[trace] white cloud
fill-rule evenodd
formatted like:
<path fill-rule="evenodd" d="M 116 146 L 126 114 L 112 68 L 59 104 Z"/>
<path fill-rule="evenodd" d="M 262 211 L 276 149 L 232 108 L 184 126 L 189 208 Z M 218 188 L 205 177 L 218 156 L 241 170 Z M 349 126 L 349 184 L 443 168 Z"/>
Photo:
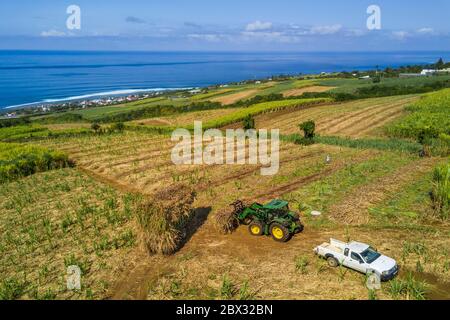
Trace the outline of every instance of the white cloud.
<path fill-rule="evenodd" d="M 43 37 L 63 37 L 69 35 L 64 32 L 55 30 L 51 30 L 47 31 L 42 31 L 40 35 Z"/>
<path fill-rule="evenodd" d="M 310 29 L 310 34 L 326 35 L 330 35 L 335 34 L 342 30 L 342 25 L 338 24 L 334 25 L 329 25 L 319 26 L 315 26 Z"/>
<path fill-rule="evenodd" d="M 297 36 L 295 36 L 289 35 L 283 32 L 276 31 L 262 32 L 252 32 L 246 31 L 241 33 L 242 37 L 242 40 L 247 41 L 254 41 L 252 40 L 268 42 L 291 43 L 296 43 L 301 42 L 301 38 Z"/>
<path fill-rule="evenodd" d="M 345 30 L 345 36 L 352 37 L 361 37 L 367 34 L 368 33 L 364 30 L 360 29 L 348 29 L 350 30 Z"/>
<path fill-rule="evenodd" d="M 410 34 L 406 31 L 394 31 L 393 30 L 392 35 L 395 39 L 401 40 L 404 40 L 410 36 Z"/>
<path fill-rule="evenodd" d="M 280 32 L 260 32 L 246 31 L 241 34 L 247 37 L 253 37 L 270 38 L 277 38 L 281 36 L 283 34 Z"/>
<path fill-rule="evenodd" d="M 198 40 L 202 40 L 210 42 L 218 42 L 224 38 L 222 35 L 216 34 L 189 34 L 188 37 L 189 39 Z"/>
<path fill-rule="evenodd" d="M 252 23 L 251 23 L 246 26 L 246 31 L 252 32 L 257 31 L 263 31 L 271 29 L 273 25 L 271 22 L 266 22 L 256 21 Z"/>
<path fill-rule="evenodd" d="M 432 28 L 422 28 L 416 31 L 420 34 L 432 34 L 434 33 L 434 29 Z"/>
<path fill-rule="evenodd" d="M 145 20 L 142 19 L 138 17 L 133 16 L 129 16 L 127 17 L 126 17 L 125 21 L 128 23 L 132 23 L 141 24 L 145 23 Z"/>

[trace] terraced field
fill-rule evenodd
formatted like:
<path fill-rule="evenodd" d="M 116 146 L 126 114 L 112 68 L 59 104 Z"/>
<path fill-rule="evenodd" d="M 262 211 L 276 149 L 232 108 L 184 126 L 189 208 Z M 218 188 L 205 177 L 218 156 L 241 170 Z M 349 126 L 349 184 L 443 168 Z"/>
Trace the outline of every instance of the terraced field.
<path fill-rule="evenodd" d="M 235 112 L 238 109 L 230 108 L 225 108 L 221 109 L 202 111 L 192 112 L 166 117 L 152 118 L 140 120 L 133 121 L 129 123 L 140 125 L 153 126 L 162 126 L 181 127 L 187 125 L 185 124 L 192 125 L 196 121 L 208 122 L 221 117 L 229 115 Z"/>
<path fill-rule="evenodd" d="M 242 181 L 249 178 L 248 184 L 250 185 L 258 180 L 260 185 L 268 185 L 264 192 L 254 192 L 242 196 L 260 198 L 269 197 L 276 193 L 295 188 L 297 184 L 290 181 L 284 183 L 277 183 L 284 175 L 288 176 L 292 173 L 294 177 L 298 177 L 298 184 L 316 179 L 330 171 L 332 167 L 326 167 L 323 160 L 326 154 L 331 154 L 342 161 L 352 158 L 357 159 L 355 153 L 361 153 L 351 149 L 341 152 L 340 148 L 321 146 L 316 146 L 308 149 L 289 144 L 282 144 L 280 157 L 281 167 L 280 174 L 275 177 L 260 177 L 259 172 L 261 166 L 257 165 L 209 166 L 175 166 L 171 161 L 171 150 L 174 145 L 169 138 L 148 136 L 144 134 L 131 132 L 124 135 L 97 137 L 86 137 L 73 139 L 69 142 L 61 143 L 54 140 L 42 144 L 49 146 L 56 147 L 66 152 L 76 161 L 78 167 L 113 182 L 118 185 L 145 193 L 150 193 L 173 182 L 186 180 L 195 182 L 198 190 L 208 190 L 212 192 L 219 192 L 215 189 L 227 183 L 233 183 L 236 179 Z M 242 194 L 241 188 L 237 188 L 238 192 Z M 300 168 L 296 162 L 302 162 Z M 276 188 L 270 187 L 277 184 Z M 224 198 L 225 203 L 229 200 Z M 230 194 L 231 199 L 234 195 Z"/>
<path fill-rule="evenodd" d="M 283 96 L 286 97 L 299 96 L 305 93 L 316 93 L 325 92 L 329 91 L 333 89 L 333 87 L 321 86 L 307 86 L 309 87 L 297 88 L 288 90 L 283 92 Z"/>
<path fill-rule="evenodd" d="M 251 90 L 246 90 L 239 92 L 231 94 L 223 95 L 223 96 L 211 99 L 211 101 L 215 102 L 219 102 L 223 104 L 224 105 L 229 105 L 239 101 L 242 100 L 248 99 L 256 95 L 259 91 L 260 90 L 254 89 L 249 89 Z"/>
<path fill-rule="evenodd" d="M 282 112 L 273 114 L 263 115 L 256 118 L 257 128 L 280 129 L 281 134 L 299 133 L 298 124 L 308 120 L 315 120 L 318 134 L 357 137 L 370 136 L 377 132 L 377 129 L 397 119 L 406 113 L 404 109 L 405 107 L 418 99 L 418 96 L 405 96 L 381 98 L 370 99 L 348 102 L 340 104 L 333 104 L 306 109 L 293 112 Z"/>

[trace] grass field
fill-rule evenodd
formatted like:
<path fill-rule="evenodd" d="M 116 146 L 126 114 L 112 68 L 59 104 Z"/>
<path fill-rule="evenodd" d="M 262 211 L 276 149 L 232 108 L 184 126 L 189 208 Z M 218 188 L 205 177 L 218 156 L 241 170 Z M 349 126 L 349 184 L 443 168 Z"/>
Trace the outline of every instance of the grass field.
<path fill-rule="evenodd" d="M 73 113 L 82 115 L 85 119 L 90 120 L 95 120 L 98 118 L 105 116 L 112 115 L 140 108 L 163 103 L 167 98 L 150 98 L 144 100 L 123 104 L 110 106 L 90 108 L 71 112 Z"/>
<path fill-rule="evenodd" d="M 366 88 L 374 85 L 372 80 L 344 79 L 328 79 L 324 80 L 318 80 L 319 85 L 335 87 L 332 91 L 334 92 L 353 93 L 359 88 Z M 430 84 L 437 81 L 445 81 L 450 79 L 450 76 L 444 75 L 439 76 L 407 78 L 385 78 L 379 83 L 376 85 L 383 86 L 389 86 L 387 87 L 396 86 L 416 86 Z"/>
<path fill-rule="evenodd" d="M 280 169 L 275 176 L 261 176 L 261 165 L 174 165 L 171 159 L 173 143 L 168 135 L 129 130 L 96 134 L 91 130 L 83 135 L 57 135 L 57 131 L 78 130 L 77 124 L 64 123 L 35 126 L 22 126 L 0 129 L 0 138 L 5 141 L 23 139 L 26 144 L 65 153 L 76 167 L 51 170 L 1 184 L 0 192 L 0 299 L 308 299 L 450 299 L 450 225 L 448 220 L 436 215 L 429 192 L 433 187 L 433 168 L 449 161 L 446 157 L 418 157 L 422 147 L 417 141 L 385 136 L 385 128 L 410 118 L 411 106 L 422 105 L 428 110 L 441 100 L 434 97 L 431 105 L 418 94 L 339 102 L 328 100 L 290 99 L 266 102 L 245 107 L 188 112 L 127 122 L 134 127 L 190 128 L 194 121 L 203 120 L 204 127 L 239 128 L 243 118 L 249 114 L 255 117 L 257 128 L 280 129 L 283 138 L 280 143 Z M 190 221 L 182 245 L 174 255 L 149 255 L 144 248 L 135 208 L 136 201 L 143 196 L 150 198 L 170 185 L 183 183 L 198 193 L 194 205 L 194 219 Z M 215 214 L 237 199 L 265 202 L 279 197 L 289 201 L 291 209 L 300 213 L 306 229 L 286 243 L 275 242 L 269 237 L 252 237 L 244 226 L 225 236 L 215 226 Z M 325 261 L 317 258 L 311 249 L 330 238 L 367 242 L 398 261 L 401 272 L 398 278 L 382 285 L 382 289 L 373 294 L 365 286 L 365 276 L 344 268 L 330 268 Z M 230 86 L 187 98 L 179 98 L 178 103 L 223 98 L 255 90 L 252 94 L 282 93 L 327 85 L 332 90 L 353 90 L 360 81 L 341 80 L 284 81 L 271 84 Z M 298 124 L 308 120 L 315 120 L 319 136 L 315 144 L 304 146 L 293 143 L 300 132 Z M 65 285 L 68 265 L 79 265 L 82 270 L 82 287 L 80 291 L 68 291 Z M 93 119 L 124 109 L 116 106 L 81 111 L 86 118 Z M 5 154 L 16 145 L 1 143 L 0 147 Z M 318 217 L 310 215 L 313 210 L 323 213 Z M 248 143 L 243 148 L 248 158 Z M 142 103 L 166 103 L 168 100 Z M 124 107 L 139 108 L 139 104 Z"/>

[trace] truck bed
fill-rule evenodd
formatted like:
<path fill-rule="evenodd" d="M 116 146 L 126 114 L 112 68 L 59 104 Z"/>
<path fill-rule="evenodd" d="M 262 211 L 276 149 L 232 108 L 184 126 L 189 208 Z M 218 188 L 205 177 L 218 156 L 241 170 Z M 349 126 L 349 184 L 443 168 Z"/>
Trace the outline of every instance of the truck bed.
<path fill-rule="evenodd" d="M 319 246 L 320 248 L 326 249 L 330 251 L 338 253 L 343 254 L 343 249 L 340 247 L 335 246 L 329 243 L 324 243 Z"/>

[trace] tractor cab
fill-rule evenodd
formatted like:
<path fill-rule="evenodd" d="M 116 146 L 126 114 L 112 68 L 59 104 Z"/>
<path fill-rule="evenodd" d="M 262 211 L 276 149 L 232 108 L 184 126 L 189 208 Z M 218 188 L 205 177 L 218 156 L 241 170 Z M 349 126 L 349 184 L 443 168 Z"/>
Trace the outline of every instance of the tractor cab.
<path fill-rule="evenodd" d="M 287 201 L 281 200 L 272 200 L 272 201 L 265 205 L 264 206 L 265 210 L 266 209 L 277 211 L 289 211 L 289 204 Z"/>
<path fill-rule="evenodd" d="M 270 214 L 270 215 L 278 217 L 286 217 L 290 212 L 289 208 L 289 204 L 287 201 L 279 200 L 272 200 L 272 201 L 262 207 Z M 294 213 L 291 214 L 294 215 Z"/>

